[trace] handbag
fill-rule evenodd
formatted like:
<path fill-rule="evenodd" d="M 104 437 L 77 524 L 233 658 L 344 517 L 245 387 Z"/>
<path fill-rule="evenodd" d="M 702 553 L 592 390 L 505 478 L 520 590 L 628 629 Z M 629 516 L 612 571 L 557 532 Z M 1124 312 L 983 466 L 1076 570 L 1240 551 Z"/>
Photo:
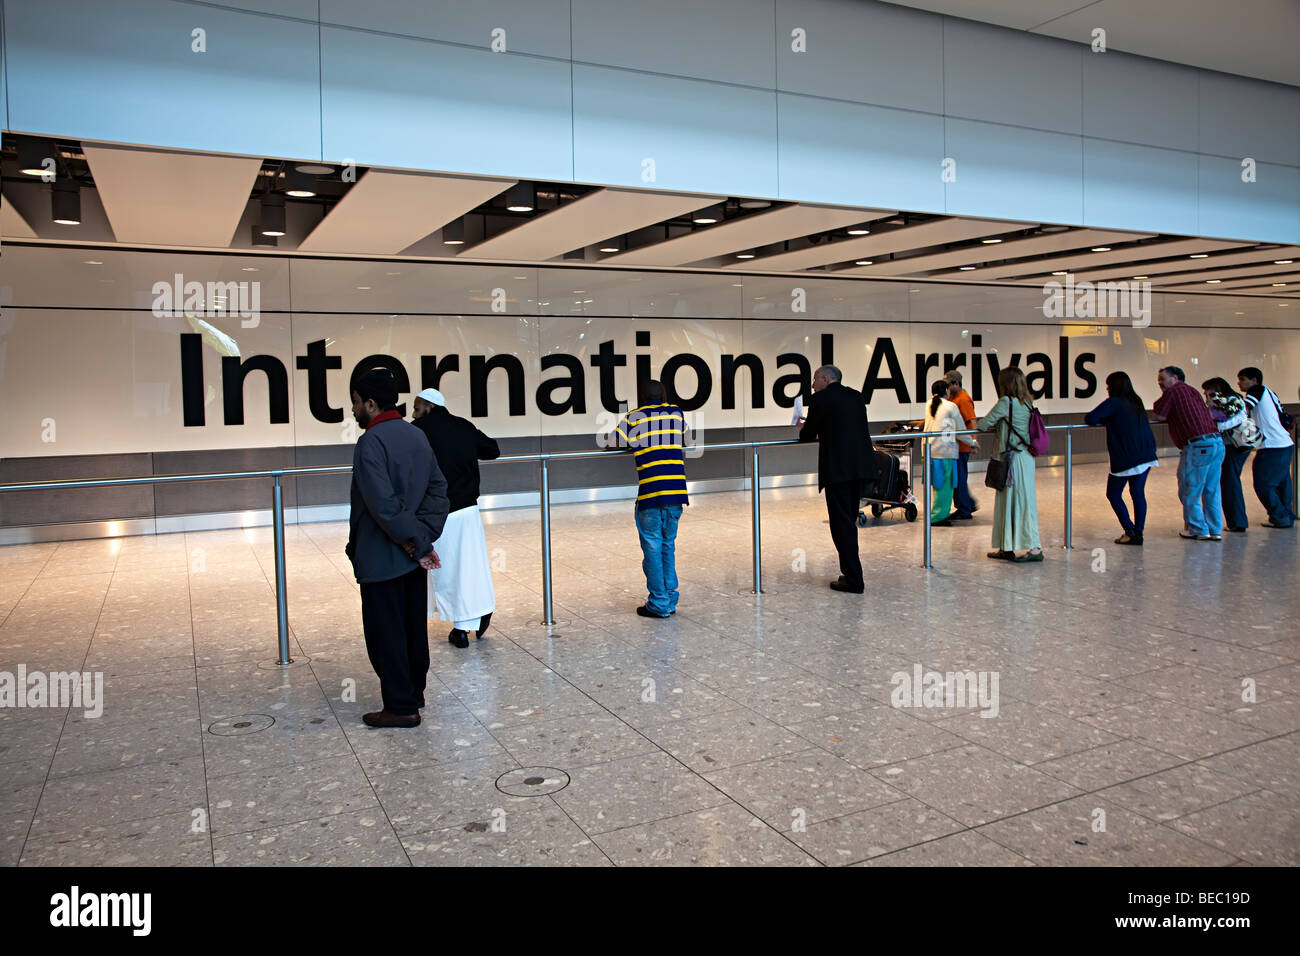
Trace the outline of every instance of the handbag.
<path fill-rule="evenodd" d="M 985 486 L 997 491 L 1003 491 L 1012 486 L 1014 482 L 1014 473 L 1012 465 L 1011 453 L 1014 449 L 1009 448 L 1009 438 L 1004 444 L 1004 451 L 1001 457 L 994 457 L 990 458 L 985 474 Z M 1005 426 L 1024 441 L 1023 437 L 1014 429 L 1009 414 Z"/>

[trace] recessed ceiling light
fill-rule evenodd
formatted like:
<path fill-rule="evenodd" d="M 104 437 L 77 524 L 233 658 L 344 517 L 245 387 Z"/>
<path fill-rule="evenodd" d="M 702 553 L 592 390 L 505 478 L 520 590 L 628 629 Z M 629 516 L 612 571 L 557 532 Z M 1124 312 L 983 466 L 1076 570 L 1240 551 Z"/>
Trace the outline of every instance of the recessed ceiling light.
<path fill-rule="evenodd" d="M 241 271 L 249 272 L 253 272 L 260 271 L 255 267 L 243 267 Z"/>
<path fill-rule="evenodd" d="M 1273 264 L 1281 265 L 1288 264 L 1292 264 L 1293 260 L 1289 259 L 1285 259 L 1281 260 L 1275 260 Z"/>
<path fill-rule="evenodd" d="M 531 212 L 535 207 L 536 200 L 534 187 L 529 183 L 518 183 L 507 192 L 506 199 L 506 210 L 514 212 Z"/>
<path fill-rule="evenodd" d="M 1239 311 L 1238 311 L 1234 313 L 1235 315 L 1240 316 L 1244 315 L 1246 313 Z"/>
<path fill-rule="evenodd" d="M 1099 246 L 1097 247 L 1092 247 L 1090 251 L 1099 253 L 1102 252 L 1111 251 L 1111 247 Z"/>
<path fill-rule="evenodd" d="M 854 265 L 863 266 L 868 266 L 873 264 L 873 260 L 857 260 Z"/>
<path fill-rule="evenodd" d="M 1188 258 L 1194 259 L 1207 258 L 1209 254 L 1191 254 Z"/>
<path fill-rule="evenodd" d="M 299 164 L 294 167 L 298 172 L 310 175 L 327 175 L 333 173 L 334 170 L 332 166 L 317 164 Z"/>
<path fill-rule="evenodd" d="M 1211 280 L 1206 280 L 1207 284 L 1217 284 L 1221 282 L 1222 280 L 1217 279 L 1213 279 Z"/>
<path fill-rule="evenodd" d="M 1175 300 L 1176 305 L 1177 304 L 1181 304 L 1185 303 L 1186 300 Z"/>
<path fill-rule="evenodd" d="M 959 271 L 972 271 L 977 267 L 967 265 L 969 266 L 964 266 L 960 267 Z"/>
<path fill-rule="evenodd" d="M 869 229 L 864 226 L 859 226 L 848 229 L 848 235 L 855 236 L 869 235 Z"/>
<path fill-rule="evenodd" d="M 913 288 L 915 289 L 909 289 L 909 293 L 917 293 L 921 290 Z"/>
<path fill-rule="evenodd" d="M 84 264 L 95 265 L 100 265 L 104 263 L 100 260 L 83 260 Z"/>
<path fill-rule="evenodd" d="M 751 209 L 756 209 L 767 208 L 771 206 L 771 202 L 762 200 L 752 199 L 742 199 L 738 204 L 740 208 Z"/>
<path fill-rule="evenodd" d="M 1069 274 L 1064 271 L 1057 271 L 1052 273 L 1053 276 L 1063 276 Z"/>
<path fill-rule="evenodd" d="M 513 276 L 514 279 L 519 280 L 525 280 L 529 277 L 525 276 Z"/>
<path fill-rule="evenodd" d="M 371 289 L 371 286 L 356 286 L 356 289 L 362 291 L 367 291 Z"/>
<path fill-rule="evenodd" d="M 733 283 L 731 287 L 735 287 L 739 288 L 743 287 L 743 283 Z"/>
<path fill-rule="evenodd" d="M 994 244 L 1001 243 L 1003 240 L 999 238 L 987 238 L 980 241 L 984 244 Z"/>
<path fill-rule="evenodd" d="M 574 294 L 585 294 L 585 290 L 572 290 L 573 295 Z"/>
<path fill-rule="evenodd" d="M 1135 280 L 1144 280 L 1149 279 L 1150 276 L 1142 275 L 1132 277 Z"/>
<path fill-rule="evenodd" d="M 602 253 L 616 253 L 622 251 L 616 246 L 601 246 L 598 250 Z"/>
<path fill-rule="evenodd" d="M 755 258 L 755 254 L 752 252 L 744 252 L 735 254 L 737 259 L 751 259 Z"/>
<path fill-rule="evenodd" d="M 1279 282 L 1277 283 L 1272 283 L 1272 287 L 1284 287 L 1288 284 L 1284 282 Z"/>

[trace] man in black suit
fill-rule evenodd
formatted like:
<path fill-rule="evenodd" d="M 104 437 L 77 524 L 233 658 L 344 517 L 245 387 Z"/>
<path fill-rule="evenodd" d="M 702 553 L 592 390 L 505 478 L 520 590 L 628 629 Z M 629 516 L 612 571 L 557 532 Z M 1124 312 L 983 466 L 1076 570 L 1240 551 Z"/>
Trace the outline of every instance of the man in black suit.
<path fill-rule="evenodd" d="M 861 393 L 842 384 L 840 370 L 832 365 L 817 369 L 812 384 L 813 392 L 799 437 L 800 442 L 820 441 L 818 453 L 818 488 L 824 490 L 832 538 L 839 555 L 841 576 L 829 585 L 833 590 L 862 594 L 865 589 L 858 547 L 857 515 L 866 482 L 876 476 L 876 466 L 870 437 L 866 405 Z"/>
<path fill-rule="evenodd" d="M 345 549 L 360 587 L 364 634 L 369 658 L 380 680 L 383 709 L 362 715 L 366 725 L 377 727 L 415 727 L 420 723 L 429 663 L 426 611 L 426 570 L 441 566 L 433 545 L 441 536 L 448 513 L 447 484 L 424 434 L 402 418 L 396 409 L 398 389 L 388 369 L 371 369 L 356 379 L 351 388 L 354 418 L 365 429 L 354 450 L 349 538 Z"/>

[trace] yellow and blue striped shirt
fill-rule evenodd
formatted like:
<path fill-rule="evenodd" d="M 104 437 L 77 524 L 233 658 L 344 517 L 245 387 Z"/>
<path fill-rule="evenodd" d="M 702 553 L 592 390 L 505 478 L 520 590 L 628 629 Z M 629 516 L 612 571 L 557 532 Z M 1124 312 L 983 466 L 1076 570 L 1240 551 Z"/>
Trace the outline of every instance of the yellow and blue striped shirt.
<path fill-rule="evenodd" d="M 683 439 L 685 424 L 681 408 L 665 403 L 645 406 L 630 411 L 615 430 L 634 452 L 638 478 L 637 509 L 688 504 L 684 462 Z"/>

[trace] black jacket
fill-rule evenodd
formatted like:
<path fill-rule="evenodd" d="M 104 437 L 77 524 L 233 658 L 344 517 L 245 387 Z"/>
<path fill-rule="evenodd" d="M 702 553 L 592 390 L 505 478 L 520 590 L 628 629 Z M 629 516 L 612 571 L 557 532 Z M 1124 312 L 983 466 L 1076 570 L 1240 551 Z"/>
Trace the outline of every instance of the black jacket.
<path fill-rule="evenodd" d="M 425 440 L 410 424 L 397 418 L 377 423 L 362 434 L 355 447 L 351 493 L 350 535 L 345 550 L 353 565 L 357 581 L 364 584 L 390 580 L 417 569 L 417 561 L 407 555 L 402 545 L 413 540 L 416 558 L 426 555 L 442 532 L 448 512 L 445 480 Z"/>
<path fill-rule="evenodd" d="M 452 415 L 444 406 L 434 406 L 428 413 L 413 422 L 426 436 L 439 466 L 447 481 L 451 512 L 476 504 L 480 491 L 480 475 L 478 461 L 496 459 L 500 454 L 498 443 L 486 435 L 469 421 Z"/>
<path fill-rule="evenodd" d="M 808 403 L 806 421 L 799 434 L 800 442 L 820 441 L 818 453 L 818 490 L 829 484 L 852 481 L 863 481 L 876 477 L 877 471 L 870 436 L 866 405 L 861 393 L 836 382 L 812 395 Z"/>

